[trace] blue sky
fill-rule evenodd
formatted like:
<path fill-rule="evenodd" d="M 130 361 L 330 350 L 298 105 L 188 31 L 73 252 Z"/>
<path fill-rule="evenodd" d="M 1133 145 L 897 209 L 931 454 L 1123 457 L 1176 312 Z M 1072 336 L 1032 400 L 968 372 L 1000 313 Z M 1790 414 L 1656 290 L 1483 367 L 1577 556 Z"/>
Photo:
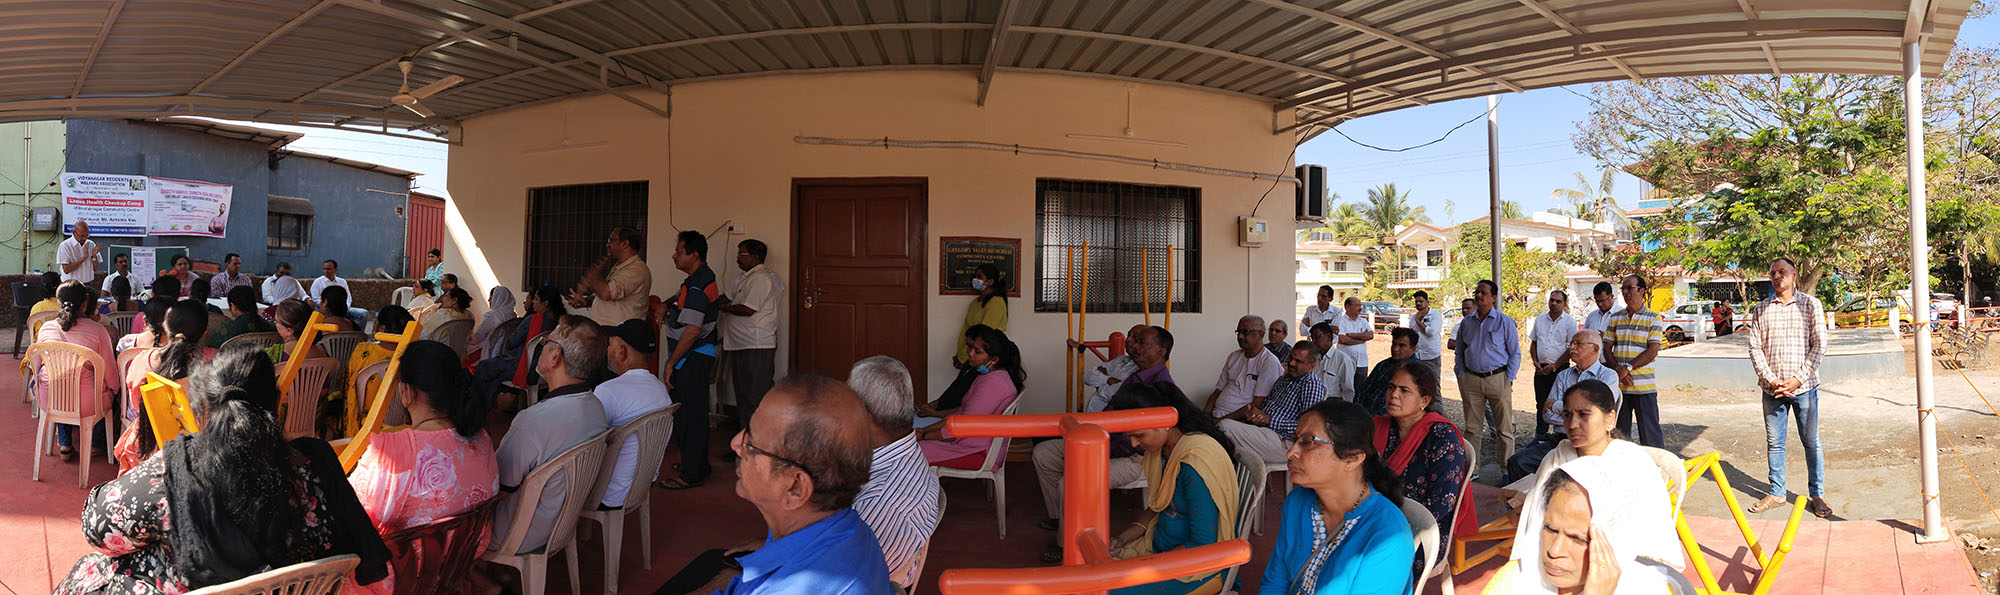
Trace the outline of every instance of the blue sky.
<path fill-rule="evenodd" d="M 1296 162 L 1328 166 L 1328 189 L 1340 196 L 1340 202 L 1357 203 L 1365 199 L 1367 189 L 1392 181 L 1437 224 L 1447 225 L 1484 216 L 1488 197 L 1485 123 L 1481 121 L 1465 126 L 1435 145 L 1394 154 L 1362 147 L 1330 131 L 1297 148 Z M 1502 199 L 1518 201 L 1530 212 L 1561 206 L 1549 196 L 1554 189 L 1575 187 L 1573 172 L 1582 172 L 1594 185 L 1601 167 L 1594 159 L 1577 152 L 1569 138 L 1589 112 L 1587 85 L 1503 94 L 1500 106 L 1500 183 Z M 356 132 L 257 124 L 306 134 L 290 148 L 376 163 L 421 173 L 416 182 L 417 190 L 439 194 L 446 192 L 446 145 Z M 1482 115 L 1487 107 L 1481 97 L 1382 113 L 1342 124 L 1340 130 L 1358 141 L 1386 148 L 1406 147 L 1437 139 L 1457 124 Z M 1966 22 L 1957 41 L 1964 46 L 2000 44 L 2000 22 L 1987 18 Z M 1647 186 L 1636 178 L 1620 172 L 1614 184 L 1614 195 L 1622 207 L 1633 208 Z"/>

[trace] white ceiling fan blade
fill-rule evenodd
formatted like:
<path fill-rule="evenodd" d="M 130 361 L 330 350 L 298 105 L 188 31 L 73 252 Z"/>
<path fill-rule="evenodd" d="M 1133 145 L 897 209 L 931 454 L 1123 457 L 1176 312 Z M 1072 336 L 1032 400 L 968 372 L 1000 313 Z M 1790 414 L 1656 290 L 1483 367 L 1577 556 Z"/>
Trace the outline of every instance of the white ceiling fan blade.
<path fill-rule="evenodd" d="M 463 77 L 453 74 L 423 86 L 410 93 L 417 99 L 427 98 L 432 95 L 463 82 Z"/>
<path fill-rule="evenodd" d="M 428 118 L 434 117 L 436 114 L 413 99 L 407 102 L 398 101 L 397 104 L 417 115 L 421 117 Z"/>

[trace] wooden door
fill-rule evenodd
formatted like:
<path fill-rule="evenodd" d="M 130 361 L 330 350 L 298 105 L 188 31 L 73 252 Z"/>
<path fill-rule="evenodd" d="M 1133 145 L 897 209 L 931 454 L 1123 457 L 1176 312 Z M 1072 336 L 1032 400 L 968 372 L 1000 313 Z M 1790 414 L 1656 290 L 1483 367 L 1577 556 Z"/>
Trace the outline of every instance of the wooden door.
<path fill-rule="evenodd" d="M 920 178 L 862 178 L 854 179 L 794 179 L 794 259 L 796 263 L 790 369 L 844 379 L 853 362 L 876 355 L 888 355 L 905 363 L 919 387 L 925 382 L 927 366 L 925 280 L 927 182 Z"/>
<path fill-rule="evenodd" d="M 406 247 L 409 260 L 408 277 L 421 278 L 427 270 L 426 257 L 430 249 L 442 249 L 445 229 L 443 201 L 432 197 L 413 194 L 409 196 L 406 230 Z"/>

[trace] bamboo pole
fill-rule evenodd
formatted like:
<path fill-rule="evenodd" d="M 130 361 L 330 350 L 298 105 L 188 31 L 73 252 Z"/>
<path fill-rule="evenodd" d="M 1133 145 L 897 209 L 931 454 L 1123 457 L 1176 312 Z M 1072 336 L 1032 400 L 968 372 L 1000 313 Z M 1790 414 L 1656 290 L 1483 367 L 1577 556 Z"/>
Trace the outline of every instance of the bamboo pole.
<path fill-rule="evenodd" d="M 1075 285 L 1072 281 L 1076 263 L 1074 247 L 1065 247 L 1067 265 L 1064 269 L 1066 327 L 1065 328 L 1066 341 L 1075 339 L 1074 323 L 1075 299 Z M 1066 377 L 1065 388 L 1066 392 L 1065 401 L 1067 412 L 1074 412 L 1076 408 L 1077 378 L 1075 360 L 1080 354 L 1066 344 L 1065 349 L 1066 358 L 1065 369 Z"/>
<path fill-rule="evenodd" d="M 1090 243 L 1085 241 L 1081 250 L 1081 279 L 1080 298 L 1078 302 L 1078 323 L 1075 331 L 1080 342 L 1088 336 L 1086 331 L 1089 289 L 1089 276 L 1090 264 L 1089 257 Z M 1086 360 L 1083 354 L 1079 353 L 1076 359 L 1075 372 L 1080 383 L 1085 370 Z M 1084 391 L 1079 386 L 1079 395 Z"/>
<path fill-rule="evenodd" d="M 1150 284 L 1149 249 L 1141 249 L 1142 271 L 1142 311 L 1144 315 L 1144 322 L 1147 326 L 1151 326 L 1150 309 Z"/>

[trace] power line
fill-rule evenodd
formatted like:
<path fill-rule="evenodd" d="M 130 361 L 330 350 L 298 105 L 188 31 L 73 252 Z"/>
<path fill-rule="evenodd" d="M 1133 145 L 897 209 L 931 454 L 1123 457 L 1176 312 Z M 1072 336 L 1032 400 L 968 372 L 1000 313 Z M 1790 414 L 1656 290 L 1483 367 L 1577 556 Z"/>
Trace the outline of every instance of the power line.
<path fill-rule="evenodd" d="M 1385 148 L 1359 141 L 1348 135 L 1337 126 L 1327 128 L 1356 145 L 1383 152 L 1400 153 L 1436 144 L 1444 141 L 1452 134 L 1470 124 L 1487 117 L 1499 108 L 1500 100 L 1496 98 L 1495 102 L 1489 109 L 1484 111 L 1479 115 L 1469 119 L 1448 130 L 1441 136 L 1436 139 L 1423 143 L 1406 147 L 1394 149 Z"/>

